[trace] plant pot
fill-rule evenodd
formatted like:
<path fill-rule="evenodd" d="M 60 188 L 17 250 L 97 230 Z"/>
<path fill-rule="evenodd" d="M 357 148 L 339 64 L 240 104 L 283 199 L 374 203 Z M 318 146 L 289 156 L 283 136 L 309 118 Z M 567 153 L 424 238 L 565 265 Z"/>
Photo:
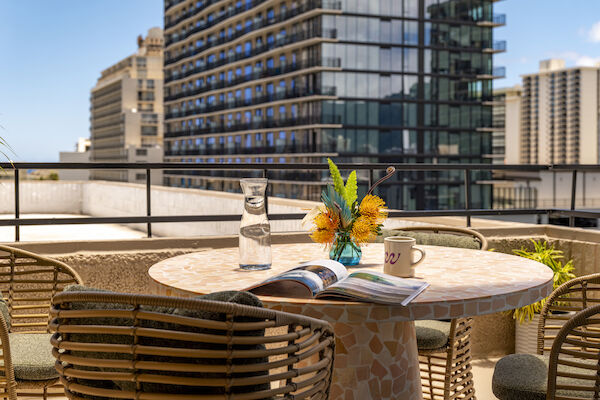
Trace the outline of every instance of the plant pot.
<path fill-rule="evenodd" d="M 517 321 L 515 325 L 515 353 L 520 353 L 537 354 L 537 335 L 540 317 L 540 314 L 534 314 L 533 320 L 531 321 L 520 323 Z M 567 320 L 552 320 L 551 325 L 556 326 L 562 326 Z M 544 347 L 551 347 L 552 343 L 548 340 Z M 568 313 L 561 313 L 559 314 L 573 314 L 572 312 Z"/>

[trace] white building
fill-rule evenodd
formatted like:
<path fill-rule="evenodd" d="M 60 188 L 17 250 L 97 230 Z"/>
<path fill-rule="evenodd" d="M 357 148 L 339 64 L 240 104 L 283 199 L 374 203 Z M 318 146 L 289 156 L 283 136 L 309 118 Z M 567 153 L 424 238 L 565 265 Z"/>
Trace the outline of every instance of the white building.
<path fill-rule="evenodd" d="M 595 164 L 600 161 L 599 146 L 599 80 L 600 66 L 565 68 L 564 60 L 552 59 L 540 62 L 540 69 L 538 73 L 523 75 L 523 91 L 520 100 L 514 99 L 511 107 L 506 106 L 506 163 L 541 164 Z"/>
<path fill-rule="evenodd" d="M 138 52 L 122 60 L 103 71 L 95 86 L 91 91 L 91 162 L 162 162 L 163 156 L 162 148 L 163 138 L 163 34 L 161 28 L 151 28 L 145 38 L 138 36 Z M 145 181 L 145 170 L 95 170 L 90 174 L 93 180 L 125 181 L 141 183 Z M 155 171 L 152 175 L 152 184 L 162 184 L 162 171 Z"/>
<path fill-rule="evenodd" d="M 89 138 L 79 138 L 75 146 L 75 151 L 69 152 L 59 152 L 59 162 L 67 162 L 86 163 L 90 162 L 90 152 L 91 142 Z M 59 180 L 80 181 L 88 181 L 90 176 L 90 171 L 86 169 L 81 170 L 58 170 Z"/>

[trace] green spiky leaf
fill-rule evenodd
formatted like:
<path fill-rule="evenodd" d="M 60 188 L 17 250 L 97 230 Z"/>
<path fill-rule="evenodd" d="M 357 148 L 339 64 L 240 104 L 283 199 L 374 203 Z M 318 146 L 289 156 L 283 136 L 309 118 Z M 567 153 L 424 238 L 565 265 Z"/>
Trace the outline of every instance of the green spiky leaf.
<path fill-rule="evenodd" d="M 341 224 L 344 229 L 351 225 L 352 221 L 352 214 L 350 209 L 344 198 L 336 191 L 330 186 L 328 186 L 328 197 L 332 204 L 334 209 L 340 218 Z"/>
<path fill-rule="evenodd" d="M 346 203 L 351 207 L 357 199 L 357 189 L 358 191 L 357 182 L 357 178 L 356 171 L 352 171 L 347 180 L 345 187 L 345 194 L 344 199 L 345 197 Z"/>
<path fill-rule="evenodd" d="M 329 169 L 334 185 L 335 191 L 340 195 L 345 198 L 346 192 L 345 186 L 339 170 L 332 160 L 328 158 Z"/>

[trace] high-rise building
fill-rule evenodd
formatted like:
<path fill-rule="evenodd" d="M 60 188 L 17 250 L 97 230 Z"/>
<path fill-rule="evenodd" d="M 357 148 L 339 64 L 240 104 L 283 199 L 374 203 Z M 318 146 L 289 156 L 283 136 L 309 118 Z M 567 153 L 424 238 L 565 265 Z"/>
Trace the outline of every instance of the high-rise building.
<path fill-rule="evenodd" d="M 507 131 L 507 155 L 511 154 L 516 158 L 511 161 L 527 164 L 595 164 L 600 162 L 599 141 L 599 81 L 600 67 L 579 67 L 565 68 L 565 60 L 553 59 L 540 62 L 540 69 L 538 73 L 528 74 L 522 77 L 523 90 L 520 111 L 516 110 L 512 113 L 507 112 L 507 122 L 520 120 L 520 129 Z"/>
<path fill-rule="evenodd" d="M 305 0 L 225 0 L 219 1 L 165 0 L 165 161 L 203 163 L 251 162 L 259 163 L 322 162 L 329 156 L 347 162 L 418 163 L 490 163 L 492 122 L 492 79 L 504 75 L 502 70 L 493 68 L 492 55 L 505 49 L 505 43 L 493 41 L 493 28 L 505 24 L 505 16 L 493 14 L 493 0 Z M 457 208 L 464 204 L 463 172 L 408 172 L 397 174 L 395 182 L 387 181 L 377 189 L 391 207 L 407 209 L 426 208 Z M 288 197 L 318 199 L 326 175 L 295 172 L 270 175 L 272 194 Z M 195 187 L 230 191 L 239 190 L 235 172 L 202 174 L 194 171 L 165 171 L 165 185 Z M 478 178 L 488 178 L 483 174 L 473 174 L 472 207 L 488 207 L 491 203 L 490 184 L 478 184 Z"/>
<path fill-rule="evenodd" d="M 518 159 L 518 154 L 515 153 L 507 154 L 506 149 L 507 131 L 518 131 L 520 128 L 520 106 L 522 90 L 521 85 L 516 85 L 512 87 L 494 89 L 493 122 L 493 127 L 497 129 L 492 132 L 492 152 L 491 157 L 494 164 L 511 164 L 518 163 L 514 156 Z M 509 135 L 508 140 L 512 139 L 516 135 Z M 511 116 L 507 121 L 507 115 Z M 517 118 L 512 118 L 512 116 L 517 116 Z"/>
<path fill-rule="evenodd" d="M 163 118 L 163 36 L 161 28 L 151 28 L 145 38 L 140 35 L 138 39 L 138 52 L 122 60 L 103 71 L 95 86 L 91 91 L 91 161 L 98 162 L 162 162 Z M 133 182 L 145 182 L 145 172 L 137 170 L 92 170 L 90 179 Z M 152 176 L 152 182 L 159 185 L 162 181 L 162 175 L 155 172 Z"/>

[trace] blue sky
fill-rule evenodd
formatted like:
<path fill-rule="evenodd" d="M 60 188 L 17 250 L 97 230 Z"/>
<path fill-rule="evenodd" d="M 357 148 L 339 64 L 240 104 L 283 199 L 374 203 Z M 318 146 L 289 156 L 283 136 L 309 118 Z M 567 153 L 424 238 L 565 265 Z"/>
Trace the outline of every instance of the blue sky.
<path fill-rule="evenodd" d="M 78 137 L 89 137 L 89 92 L 98 78 L 100 71 L 135 51 L 137 35 L 146 33 L 148 28 L 162 25 L 163 0 L 0 0 L 0 126 L 0 136 L 4 137 L 17 153 L 11 157 L 16 161 L 58 161 L 58 151 L 72 149 Z M 519 75 L 537 71 L 539 60 L 552 57 L 566 58 L 567 65 L 586 64 L 600 60 L 600 0 L 505 0 L 495 4 L 496 12 L 507 14 L 507 26 L 495 30 L 495 40 L 507 40 L 508 51 L 495 57 L 495 65 L 507 66 L 507 78 L 495 82 L 496 87 L 508 86 L 520 82 Z"/>
<path fill-rule="evenodd" d="M 507 15 L 507 23 L 505 27 L 495 29 L 494 34 L 495 40 L 507 40 L 507 52 L 497 55 L 494 60 L 494 66 L 506 66 L 508 78 L 495 81 L 495 87 L 511 86 L 521 82 L 520 75 L 538 71 L 539 61 L 548 58 L 564 58 L 567 66 L 582 65 L 592 65 L 600 60 L 600 1 L 596 0 L 506 0 L 495 3 L 495 13 L 503 13 Z"/>

